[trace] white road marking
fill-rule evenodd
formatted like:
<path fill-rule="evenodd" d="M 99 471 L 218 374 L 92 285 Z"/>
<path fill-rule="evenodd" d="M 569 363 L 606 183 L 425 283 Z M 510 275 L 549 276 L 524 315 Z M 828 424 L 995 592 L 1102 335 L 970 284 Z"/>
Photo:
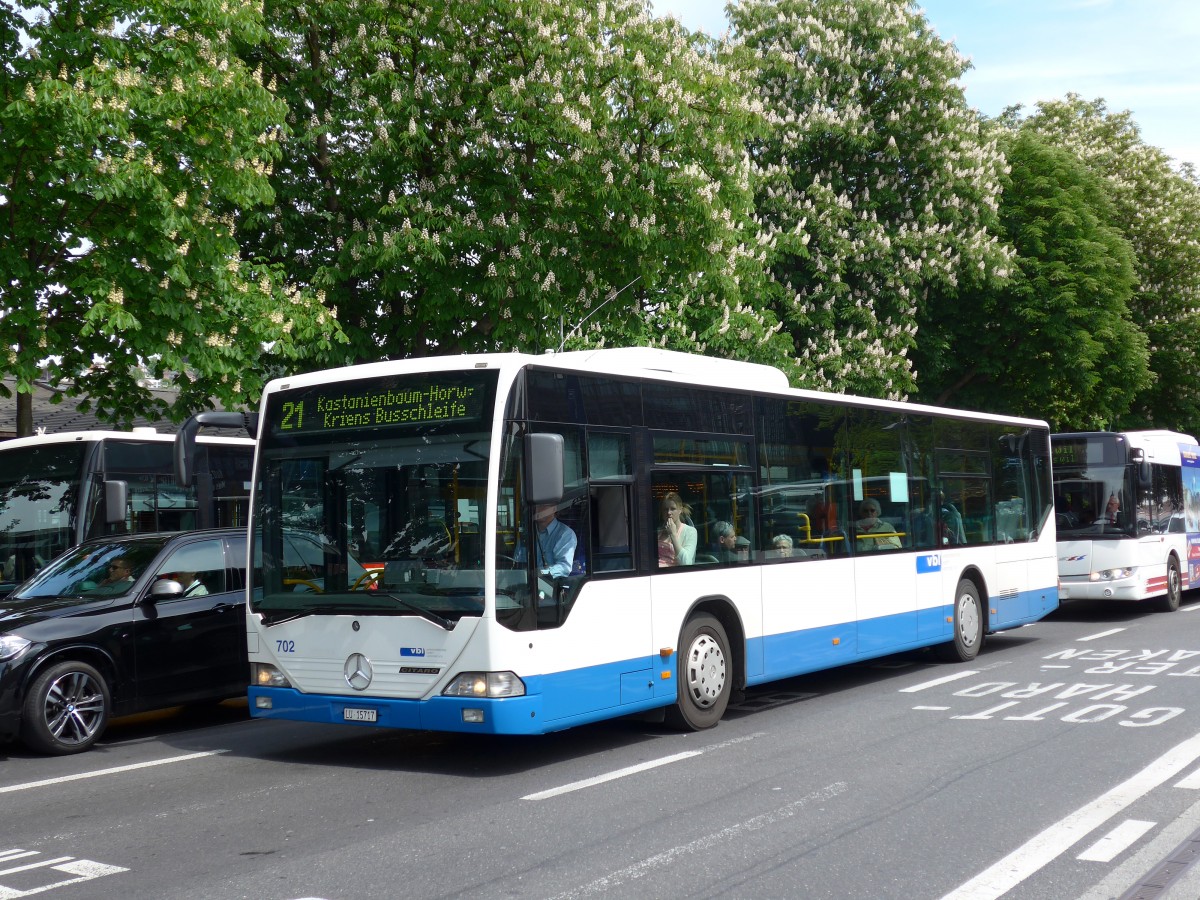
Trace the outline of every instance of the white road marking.
<path fill-rule="evenodd" d="M 1076 639 L 1079 642 L 1090 641 L 1117 634 L 1125 630 L 1125 628 L 1117 628 Z"/>
<path fill-rule="evenodd" d="M 1183 612 L 1191 612 L 1200 611 L 1200 604 L 1195 604 L 1188 606 L 1184 607 L 1180 607 L 1178 611 Z"/>
<path fill-rule="evenodd" d="M 589 787 L 700 755 L 703 751 L 696 750 L 684 752 L 632 766 L 544 791 L 522 796 L 521 800 L 542 800 Z"/>
<path fill-rule="evenodd" d="M 911 708 L 916 711 L 946 711 L 951 708 L 948 706 L 917 705 Z"/>
<path fill-rule="evenodd" d="M 551 900 L 568 900 L 606 892 L 642 878 L 654 871 L 670 865 L 685 856 L 703 852 L 717 845 L 774 824 L 794 815 L 804 807 L 816 802 L 822 802 L 845 792 L 849 788 L 845 782 L 836 782 L 768 813 L 754 817 L 698 839 L 690 843 L 677 846 L 616 871 L 559 895 Z"/>
<path fill-rule="evenodd" d="M 1155 826 L 1154 822 L 1130 819 L 1123 822 L 1075 858 L 1086 861 L 1109 862 Z"/>
<path fill-rule="evenodd" d="M 746 742 L 763 736 L 766 732 L 758 732 L 712 745 L 702 750 L 687 751 L 628 767 L 608 773 L 521 797 L 522 800 L 543 800 L 617 779 L 700 755 L 704 753 Z"/>
<path fill-rule="evenodd" d="M 902 693 L 913 693 L 969 677 L 979 674 L 979 670 L 964 670 L 951 675 L 946 676 L 905 688 L 898 691 Z"/>
<path fill-rule="evenodd" d="M 1197 770 L 1175 784 L 1174 787 L 1185 789 L 1200 789 L 1200 770 Z"/>
<path fill-rule="evenodd" d="M 109 875 L 128 871 L 127 868 L 109 865 L 68 856 L 42 860 L 0 870 L 0 877 L 15 874 L 23 874 L 41 870 L 59 872 L 73 877 L 55 882 L 22 888 L 15 888 L 0 884 L 0 900 L 15 900 L 61 887 Z M 8 860 L 40 855 L 37 851 L 25 851 L 17 849 L 0 853 L 0 859 Z"/>
<path fill-rule="evenodd" d="M 1127 780 L 1039 833 L 1007 856 L 943 897 L 942 900 L 995 900 L 1062 854 L 1084 836 L 1118 814 L 1135 801 L 1173 777 L 1200 758 L 1200 733 L 1175 747 Z"/>
<path fill-rule="evenodd" d="M 229 752 L 226 750 L 215 750 L 189 754 L 173 757 L 65 776 L 20 784 L 4 786 L 0 787 L 0 794 L 33 789 L 74 781 L 137 770 L 162 765 L 213 756 Z"/>

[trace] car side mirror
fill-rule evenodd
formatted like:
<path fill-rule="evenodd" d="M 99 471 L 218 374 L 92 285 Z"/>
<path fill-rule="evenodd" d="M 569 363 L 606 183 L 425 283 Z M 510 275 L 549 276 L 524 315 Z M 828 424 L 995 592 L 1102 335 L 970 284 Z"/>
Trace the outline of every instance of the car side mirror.
<path fill-rule="evenodd" d="M 184 592 L 184 588 L 180 582 L 168 579 L 158 580 L 150 587 L 149 596 L 152 600 L 167 599 L 182 596 Z"/>

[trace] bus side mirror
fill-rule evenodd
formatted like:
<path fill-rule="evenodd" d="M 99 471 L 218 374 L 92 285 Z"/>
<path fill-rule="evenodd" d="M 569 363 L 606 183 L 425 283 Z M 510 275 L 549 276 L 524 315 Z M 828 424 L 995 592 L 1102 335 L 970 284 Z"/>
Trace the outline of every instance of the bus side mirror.
<path fill-rule="evenodd" d="M 120 480 L 107 480 L 103 483 L 105 502 L 105 522 L 110 525 L 124 523 L 126 519 L 126 512 L 128 501 L 128 486 L 126 481 Z"/>
<path fill-rule="evenodd" d="M 1139 485 L 1142 489 L 1151 488 L 1153 480 L 1151 464 L 1143 461 L 1137 464 L 1137 474 Z"/>
<path fill-rule="evenodd" d="M 526 501 L 535 504 L 560 502 L 564 492 L 564 441 L 562 435 L 547 433 L 532 433 L 526 435 L 526 452 L 529 474 Z"/>

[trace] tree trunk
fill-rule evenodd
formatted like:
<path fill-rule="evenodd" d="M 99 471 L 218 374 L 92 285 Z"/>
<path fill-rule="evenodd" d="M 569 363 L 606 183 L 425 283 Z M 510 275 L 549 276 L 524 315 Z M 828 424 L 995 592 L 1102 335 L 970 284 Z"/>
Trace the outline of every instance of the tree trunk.
<path fill-rule="evenodd" d="M 32 393 L 23 392 L 18 390 L 15 394 L 16 404 L 16 437 L 29 436 L 33 434 Z"/>

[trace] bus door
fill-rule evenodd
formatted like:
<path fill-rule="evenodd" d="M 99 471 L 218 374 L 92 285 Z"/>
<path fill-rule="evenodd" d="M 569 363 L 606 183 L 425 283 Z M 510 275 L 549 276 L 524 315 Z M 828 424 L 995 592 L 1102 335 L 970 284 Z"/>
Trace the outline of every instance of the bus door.
<path fill-rule="evenodd" d="M 854 573 L 857 616 L 857 646 L 859 655 L 874 655 L 914 644 L 918 636 L 917 558 L 909 550 L 913 549 L 915 537 L 908 477 L 905 472 L 891 472 L 883 476 L 864 477 L 861 469 L 852 469 L 848 487 L 853 518 L 847 530 L 855 557 Z"/>

